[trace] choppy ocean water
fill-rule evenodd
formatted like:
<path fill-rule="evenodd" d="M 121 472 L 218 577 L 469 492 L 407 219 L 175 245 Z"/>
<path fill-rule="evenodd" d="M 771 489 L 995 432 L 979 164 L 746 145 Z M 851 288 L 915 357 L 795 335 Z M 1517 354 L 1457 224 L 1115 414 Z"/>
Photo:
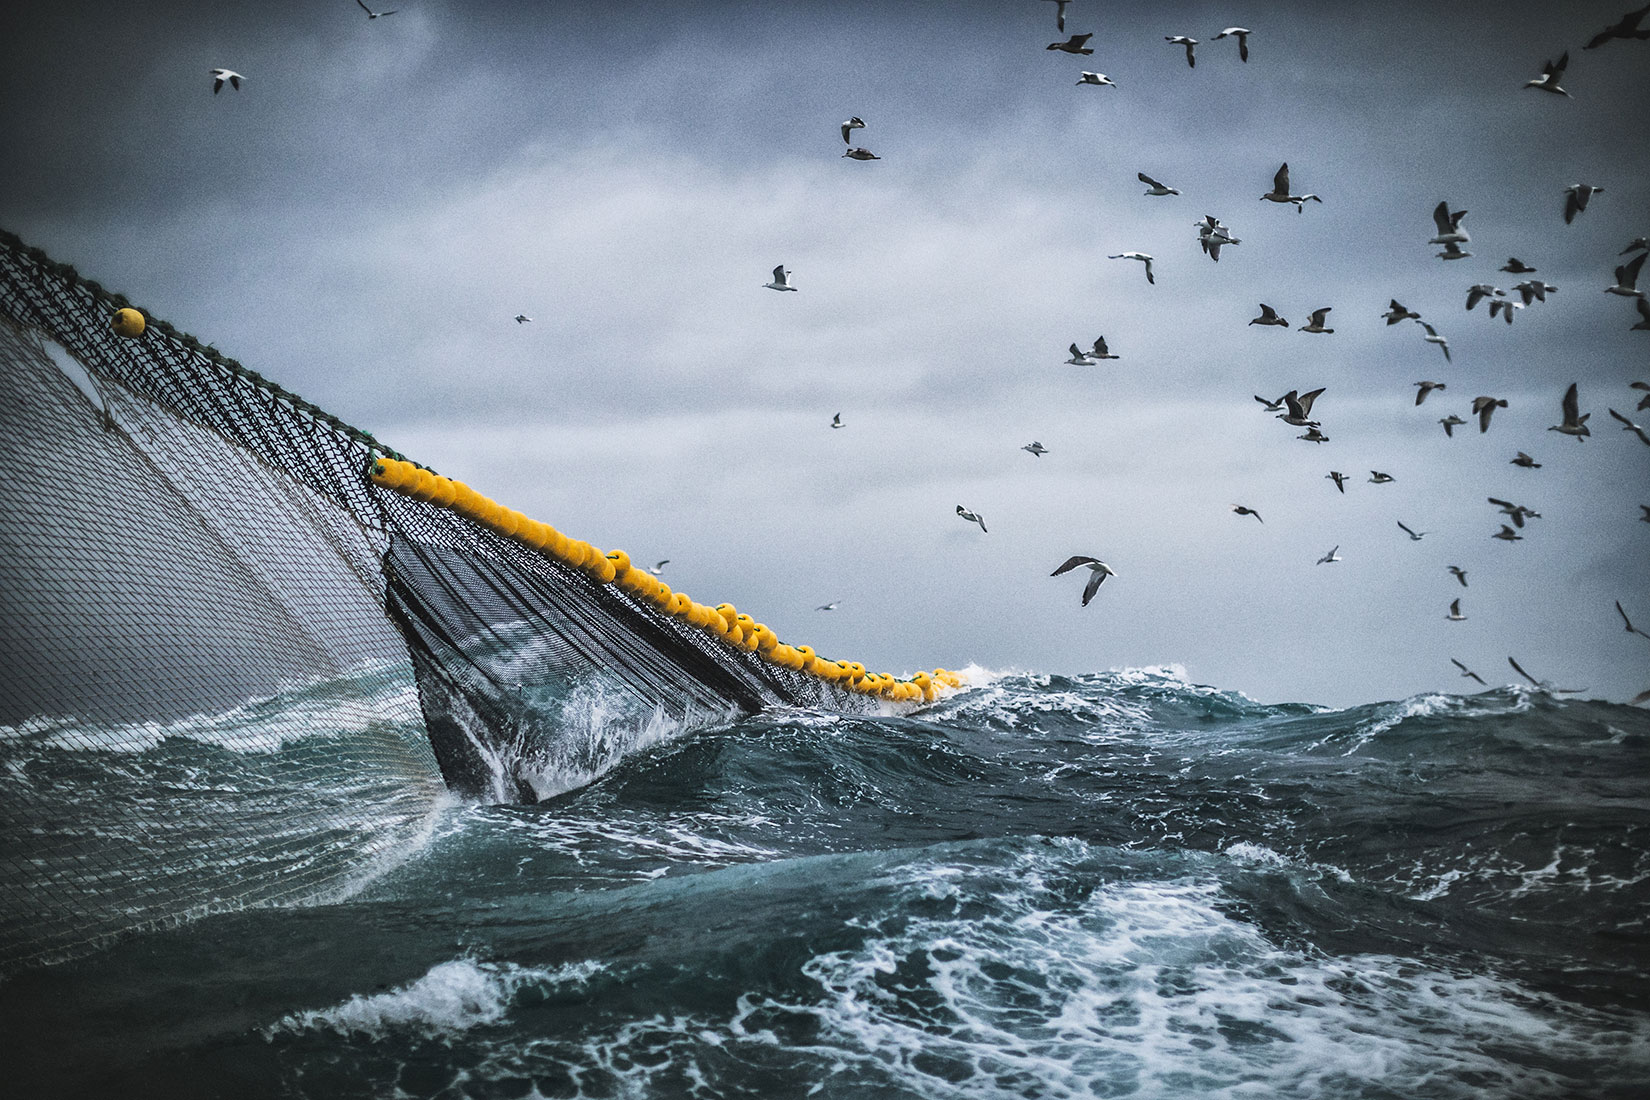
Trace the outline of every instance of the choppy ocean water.
<path fill-rule="evenodd" d="M 1650 1071 L 1650 712 L 1504 687 L 1473 696 L 1431 695 L 1340 710 L 1257 703 L 1156 669 L 1076 677 L 1001 675 L 912 716 L 778 712 L 654 743 L 587 785 L 532 808 L 451 804 L 423 843 L 344 901 L 218 915 L 0 981 L 0 1025 L 13 1095 L 324 1097 L 1641 1097 Z"/>

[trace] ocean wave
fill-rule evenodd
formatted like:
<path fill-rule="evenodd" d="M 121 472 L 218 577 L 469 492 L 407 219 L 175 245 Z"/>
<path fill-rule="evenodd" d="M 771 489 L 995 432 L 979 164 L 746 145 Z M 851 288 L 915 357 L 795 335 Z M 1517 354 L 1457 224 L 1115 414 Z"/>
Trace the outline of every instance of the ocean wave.
<path fill-rule="evenodd" d="M 546 995 L 565 987 L 582 985 L 605 968 L 600 962 L 589 960 L 549 969 L 480 961 L 467 957 L 439 963 L 415 981 L 381 994 L 355 995 L 332 1008 L 295 1012 L 263 1030 L 264 1037 L 272 1041 L 306 1032 L 325 1031 L 377 1040 L 407 1034 L 422 1039 L 449 1040 L 465 1031 L 502 1021 L 524 989 Z"/>

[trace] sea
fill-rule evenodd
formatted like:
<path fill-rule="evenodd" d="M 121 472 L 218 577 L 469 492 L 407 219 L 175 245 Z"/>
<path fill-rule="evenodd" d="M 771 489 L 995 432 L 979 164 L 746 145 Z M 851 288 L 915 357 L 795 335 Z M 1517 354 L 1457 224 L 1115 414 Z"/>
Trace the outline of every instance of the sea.
<path fill-rule="evenodd" d="M 15 1097 L 862 1098 L 1642 1098 L 1650 1093 L 1650 721 L 1645 709 L 1506 686 L 1471 695 L 1430 694 L 1342 709 L 1260 702 L 1159 667 L 1070 676 L 973 671 L 971 686 L 917 712 L 868 714 L 782 709 L 650 741 L 586 783 L 533 806 L 447 801 L 415 845 L 342 897 L 215 914 L 0 980 L 0 1091 Z"/>

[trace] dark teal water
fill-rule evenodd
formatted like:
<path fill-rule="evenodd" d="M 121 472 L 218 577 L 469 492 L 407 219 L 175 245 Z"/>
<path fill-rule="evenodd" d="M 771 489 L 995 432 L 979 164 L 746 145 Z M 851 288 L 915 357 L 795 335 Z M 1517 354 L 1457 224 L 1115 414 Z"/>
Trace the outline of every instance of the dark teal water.
<path fill-rule="evenodd" d="M 585 787 L 533 808 L 453 805 L 420 852 L 343 903 L 219 915 L 0 983 L 0 1025 L 12 1095 L 368 1097 L 1641 1097 L 1650 1075 L 1650 713 L 1621 706 L 1504 689 L 1470 697 L 1434 695 L 1337 711 L 1263 705 L 1154 671 L 1078 677 L 1004 677 L 911 717 L 774 714 L 656 744 Z"/>

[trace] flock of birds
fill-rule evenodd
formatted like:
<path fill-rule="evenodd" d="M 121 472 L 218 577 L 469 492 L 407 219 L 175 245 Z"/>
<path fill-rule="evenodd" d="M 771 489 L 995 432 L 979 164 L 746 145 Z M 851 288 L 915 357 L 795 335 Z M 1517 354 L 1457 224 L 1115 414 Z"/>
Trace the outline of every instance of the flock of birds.
<path fill-rule="evenodd" d="M 1530 277 L 1537 269 L 1511 256 L 1499 271 L 1525 278 L 1507 291 L 1487 282 L 1469 286 L 1465 304 L 1468 313 L 1486 301 L 1488 317 L 1512 324 L 1517 313 L 1558 293 L 1559 287 Z M 1284 424 L 1305 429 L 1297 438 L 1316 444 L 1329 442 L 1321 421 L 1313 418 L 1315 403 L 1326 391 L 1321 387 L 1302 393 L 1292 389 L 1273 401 L 1255 394 L 1255 400 Z M 1638 237 L 1618 255 L 1630 257 L 1615 267 L 1615 282 L 1603 291 L 1632 300 L 1640 317 L 1631 329 L 1650 330 L 1650 303 L 1637 283 L 1650 248 L 1650 239 Z M 1465 210 L 1451 210 L 1447 202 L 1439 202 L 1431 214 L 1436 233 L 1426 243 L 1442 246 L 1436 257 L 1445 262 L 1471 258 Z M 1591 51 L 1613 40 L 1650 41 L 1649 4 L 1596 34 L 1583 48 Z M 1088 569 L 1080 603 L 1087 607 L 1106 578 L 1118 575 L 1109 564 L 1093 556 L 1075 555 L 1060 564 L 1050 576 Z M 1324 203 L 1316 193 L 1296 193 L 1288 164 L 1282 163 L 1260 200 L 1304 211 L 1307 203 Z M 1208 214 L 1194 223 L 1201 251 L 1217 263 L 1222 249 L 1242 244 L 1228 225 Z M 1411 320 L 1424 332 L 1424 341 L 1438 346 L 1447 364 L 1452 362 L 1449 342 L 1433 323 L 1393 298 L 1383 316 L 1389 327 Z M 1561 420 L 1548 429 L 1581 440 L 1589 436 L 1588 413 L 1581 413 L 1578 386 L 1572 382 L 1560 401 Z M 1506 520 L 1492 537 L 1508 542 L 1519 541 L 1526 521 L 1541 516 L 1527 507 L 1493 497 L 1488 500 Z M 1565 189 L 1562 213 L 1566 225 L 1587 210 L 1592 197 L 1605 191 L 1601 186 L 1577 182 Z M 1567 50 L 1524 87 L 1568 98 L 1561 83 L 1570 64 Z M 1066 364 L 1088 367 L 1119 358 L 1101 334 L 1086 350 L 1073 341 Z M 854 141 L 856 132 L 868 128 L 865 120 L 855 114 L 839 125 L 846 160 L 874 161 L 882 158 Z M 1495 410 L 1509 406 L 1504 397 L 1479 395 L 1470 404 L 1481 433 L 1488 433 Z M 1080 56 L 1092 56 L 1092 31 L 1047 44 L 1047 50 Z M 1240 62 L 1248 63 L 1251 29 L 1233 26 L 1222 29 L 1212 40 L 1235 39 Z M 1336 332 L 1327 321 L 1333 307 L 1312 309 L 1309 322 L 1297 331 L 1326 336 Z M 1149 198 L 1180 196 L 1182 191 L 1143 172 L 1136 173 Z M 1249 326 L 1289 328 L 1290 322 L 1264 301 Z M 1156 285 L 1152 254 L 1126 250 L 1107 257 L 1141 263 L 1147 284 Z M 798 292 L 790 271 L 781 262 L 763 287 L 779 292 Z M 227 84 L 238 91 L 245 76 L 225 67 L 211 71 L 214 96 Z M 1188 67 L 1196 67 L 1197 39 L 1183 35 L 1164 35 L 1166 43 L 1184 50 Z M 1648 447 L 1647 429 L 1612 407 L 1608 413 Z M 1448 384 L 1424 379 L 1415 383 L 1417 407 Z M 1076 84 L 1117 87 L 1107 74 L 1084 70 Z M 959 504 L 956 516 L 989 532 L 983 516 Z M 1063 33 L 1071 0 L 1046 0 L 1057 5 L 1056 28 Z M 1451 412 L 1439 421 L 1447 436 L 1468 421 Z M 1455 623 L 1466 619 L 1459 596 L 1451 601 L 1446 619 Z M 1257 509 L 1234 503 L 1232 513 L 1265 523 Z M 1510 463 L 1528 469 L 1541 468 L 1526 452 L 1518 451 Z M 1632 387 L 1645 392 L 1636 410 L 1650 409 L 1650 383 L 1633 382 Z M 1339 544 L 1317 560 L 1319 566 L 1342 561 Z M 1347 475 L 1333 469 L 1326 475 L 1344 495 Z M 1513 669 L 1537 687 L 1563 692 L 1532 678 L 1509 656 Z M 1382 471 L 1370 471 L 1369 484 L 1384 485 L 1396 480 Z M 1021 447 L 1036 458 L 1051 452 L 1038 441 Z M 1419 541 L 1430 533 L 1397 523 L 1410 540 Z M 1466 571 L 1453 564 L 1446 568 L 1462 587 L 1467 587 Z M 355 0 L 371 20 L 395 14 L 394 10 L 378 12 Z M 1634 627 L 1618 601 L 1616 607 L 1631 634 L 1650 635 Z M 1453 657 L 1463 676 L 1483 680 Z M 845 426 L 839 411 L 829 425 L 834 430 Z M 1650 505 L 1640 505 L 1643 521 L 1650 523 Z M 817 607 L 817 611 L 834 611 L 840 600 Z M 513 320 L 522 325 L 533 319 L 520 313 Z M 658 575 L 668 558 L 648 571 Z M 1650 701 L 1649 690 L 1632 702 Z"/>

